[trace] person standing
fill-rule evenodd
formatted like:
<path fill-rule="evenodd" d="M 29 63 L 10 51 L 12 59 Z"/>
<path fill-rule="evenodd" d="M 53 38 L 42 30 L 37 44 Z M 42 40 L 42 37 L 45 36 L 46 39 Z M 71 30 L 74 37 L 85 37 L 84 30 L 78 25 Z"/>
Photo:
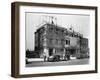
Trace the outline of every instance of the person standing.
<path fill-rule="evenodd" d="M 44 63 L 46 60 L 46 53 L 44 51 L 43 55 L 44 59 Z"/>
<path fill-rule="evenodd" d="M 68 50 L 67 53 L 67 60 L 70 60 L 70 54 Z"/>

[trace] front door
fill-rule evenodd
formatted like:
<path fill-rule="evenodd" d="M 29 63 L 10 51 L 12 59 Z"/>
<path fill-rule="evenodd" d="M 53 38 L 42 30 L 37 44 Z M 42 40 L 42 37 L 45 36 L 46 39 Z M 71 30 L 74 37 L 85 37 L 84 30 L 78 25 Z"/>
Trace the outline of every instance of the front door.
<path fill-rule="evenodd" d="M 76 49 L 71 49 L 71 55 L 74 57 L 76 53 Z"/>
<path fill-rule="evenodd" d="M 53 49 L 51 47 L 49 50 L 49 56 L 52 56 L 53 54 Z"/>

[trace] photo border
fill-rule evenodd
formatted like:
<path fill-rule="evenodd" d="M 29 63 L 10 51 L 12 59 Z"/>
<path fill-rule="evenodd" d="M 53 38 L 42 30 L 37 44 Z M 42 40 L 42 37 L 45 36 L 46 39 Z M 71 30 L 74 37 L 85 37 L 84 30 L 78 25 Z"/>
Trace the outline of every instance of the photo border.
<path fill-rule="evenodd" d="M 86 6 L 74 5 L 70 5 L 54 4 L 39 3 L 19 2 L 13 2 L 11 5 L 11 76 L 16 78 L 31 77 L 35 77 L 48 76 L 52 76 L 65 75 L 80 74 L 93 73 L 97 73 L 98 69 L 97 71 L 97 65 L 98 67 L 97 63 L 97 59 L 98 59 L 97 55 L 98 47 L 97 48 L 98 40 L 97 42 L 98 38 L 97 35 L 98 37 L 97 30 L 98 30 L 97 25 L 98 24 L 97 21 L 97 12 L 98 14 L 97 7 L 95 6 Z M 51 73 L 35 74 L 25 74 L 21 75 L 19 74 L 20 70 L 20 69 L 19 65 L 20 67 L 19 61 L 20 63 L 19 56 L 20 58 L 19 53 L 19 47 L 20 43 L 19 45 L 20 40 L 19 37 L 20 33 L 19 26 L 20 23 L 19 18 L 20 14 L 19 13 L 20 6 L 32 6 L 47 7 L 51 7 L 62 8 L 66 8 L 79 9 L 94 10 L 95 10 L 95 70 L 87 71 L 83 71 L 67 72 L 61 72 L 57 73 L 59 72 Z"/>

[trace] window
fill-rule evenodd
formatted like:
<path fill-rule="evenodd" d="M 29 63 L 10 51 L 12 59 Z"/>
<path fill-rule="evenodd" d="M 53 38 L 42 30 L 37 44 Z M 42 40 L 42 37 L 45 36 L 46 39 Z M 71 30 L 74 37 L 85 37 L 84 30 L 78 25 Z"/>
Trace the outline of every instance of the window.
<path fill-rule="evenodd" d="M 56 27 L 56 33 L 58 36 L 58 29 Z"/>
<path fill-rule="evenodd" d="M 64 42 L 63 38 L 61 41 L 61 44 L 65 43 Z"/>
<path fill-rule="evenodd" d="M 58 40 L 58 44 L 61 44 L 61 40 Z"/>
<path fill-rule="evenodd" d="M 70 40 L 66 40 L 66 44 L 69 45 L 70 44 Z"/>
<path fill-rule="evenodd" d="M 53 39 L 51 39 L 49 41 L 51 45 L 53 43 Z"/>
<path fill-rule="evenodd" d="M 56 39 L 56 44 L 58 44 L 58 39 Z"/>

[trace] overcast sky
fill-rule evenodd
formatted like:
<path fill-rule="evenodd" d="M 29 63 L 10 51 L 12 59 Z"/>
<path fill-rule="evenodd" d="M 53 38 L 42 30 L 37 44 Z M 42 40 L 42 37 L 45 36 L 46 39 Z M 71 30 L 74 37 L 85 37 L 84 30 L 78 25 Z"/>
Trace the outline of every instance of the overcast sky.
<path fill-rule="evenodd" d="M 75 31 L 80 33 L 83 34 L 83 37 L 88 38 L 89 38 L 89 34 L 90 22 L 90 16 L 88 15 L 77 15 L 73 14 L 75 15 L 69 14 L 64 15 L 66 14 L 52 14 L 38 13 L 26 13 L 25 20 L 26 18 L 26 24 L 25 29 L 26 27 L 25 32 L 26 30 L 25 41 L 25 48 L 30 50 L 34 50 L 34 36 L 35 38 L 34 33 L 36 30 L 36 29 L 40 27 L 39 25 L 45 21 L 48 21 L 49 23 L 50 19 L 48 16 L 52 16 L 56 18 L 55 22 L 54 20 L 55 24 L 57 23 L 57 25 L 60 25 L 61 27 L 70 28 L 71 25 Z"/>

